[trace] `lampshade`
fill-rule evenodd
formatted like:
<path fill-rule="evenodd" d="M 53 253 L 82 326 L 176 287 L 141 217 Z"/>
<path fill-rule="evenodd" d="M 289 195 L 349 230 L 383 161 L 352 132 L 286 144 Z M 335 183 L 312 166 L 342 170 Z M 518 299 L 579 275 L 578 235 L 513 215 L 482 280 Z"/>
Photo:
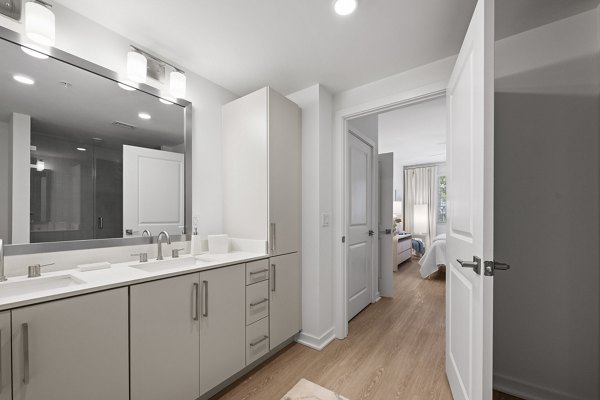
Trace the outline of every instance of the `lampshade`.
<path fill-rule="evenodd" d="M 413 230 L 415 234 L 424 234 L 428 233 L 429 218 L 428 217 L 428 204 L 418 204 L 414 205 L 413 218 L 414 218 L 413 225 Z"/>
<path fill-rule="evenodd" d="M 129 51 L 127 55 L 127 75 L 129 79 L 135 82 L 140 83 L 145 83 L 147 78 L 147 60 L 145 56 L 137 52 L 133 51 Z"/>
<path fill-rule="evenodd" d="M 25 32 L 27 37 L 31 40 L 46 46 L 53 46 L 55 43 L 55 15 L 49 8 L 39 3 L 32 1 L 25 3 Z"/>
<path fill-rule="evenodd" d="M 401 217 L 403 214 L 402 201 L 394 201 L 393 204 L 393 214 L 397 216 L 397 217 Z"/>
<path fill-rule="evenodd" d="M 176 70 L 170 73 L 170 91 L 172 95 L 176 98 L 183 99 L 186 95 L 186 77 L 184 73 Z"/>

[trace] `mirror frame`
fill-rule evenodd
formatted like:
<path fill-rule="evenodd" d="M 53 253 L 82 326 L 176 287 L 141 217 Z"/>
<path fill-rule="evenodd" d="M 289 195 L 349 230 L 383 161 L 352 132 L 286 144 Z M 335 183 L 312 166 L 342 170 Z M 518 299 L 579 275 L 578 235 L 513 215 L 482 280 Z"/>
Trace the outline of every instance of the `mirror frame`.
<path fill-rule="evenodd" d="M 7 256 L 33 254 L 51 252 L 67 251 L 150 244 L 154 241 L 152 237 L 136 237 L 132 238 L 95 239 L 71 241 L 22 244 L 5 244 L 3 253 Z M 185 202 L 184 211 L 185 226 L 181 235 L 171 235 L 172 241 L 185 241 L 190 240 L 190 233 L 192 218 L 192 103 L 182 99 L 178 99 L 174 102 L 183 108 L 184 124 L 184 142 L 185 146 L 184 195 Z M 117 83 L 123 81 L 118 73 L 53 47 L 43 49 L 33 49 L 42 52 L 52 58 Z M 0 26 L 0 39 L 16 45 L 31 48 L 32 44 L 18 33 Z M 161 98 L 161 91 L 146 84 L 140 84 L 126 83 L 138 90 L 154 97 Z"/>

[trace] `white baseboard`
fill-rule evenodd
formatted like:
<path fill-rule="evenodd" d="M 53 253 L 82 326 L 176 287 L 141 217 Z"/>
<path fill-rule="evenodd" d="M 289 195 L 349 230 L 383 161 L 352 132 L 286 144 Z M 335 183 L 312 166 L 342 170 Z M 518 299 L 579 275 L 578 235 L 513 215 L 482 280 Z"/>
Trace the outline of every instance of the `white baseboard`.
<path fill-rule="evenodd" d="M 314 336 L 301 331 L 296 341 L 301 344 L 316 350 L 320 351 L 324 348 L 335 339 L 334 327 L 332 327 L 324 334 L 319 337 Z"/>
<path fill-rule="evenodd" d="M 518 397 L 528 400 L 584 400 L 584 399 L 558 390 L 546 387 L 503 375 L 498 374 L 494 374 L 493 381 L 494 390 Z"/>

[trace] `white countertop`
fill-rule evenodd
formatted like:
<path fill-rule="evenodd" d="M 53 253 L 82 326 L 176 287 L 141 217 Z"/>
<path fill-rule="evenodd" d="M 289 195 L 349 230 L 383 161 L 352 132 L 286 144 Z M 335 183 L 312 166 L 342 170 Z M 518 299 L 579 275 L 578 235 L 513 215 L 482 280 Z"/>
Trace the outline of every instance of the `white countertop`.
<path fill-rule="evenodd" d="M 149 272 L 131 266 L 140 265 L 150 265 L 154 260 L 149 260 L 147 264 L 142 264 L 130 261 L 121 263 L 112 264 L 110 268 L 82 272 L 75 268 L 46 273 L 42 272 L 42 276 L 38 278 L 28 278 L 24 276 L 11 278 L 6 282 L 0 283 L 0 311 L 21 307 L 44 302 L 126 286 L 165 278 L 234 265 L 267 258 L 269 255 L 242 251 L 235 251 L 224 254 L 204 254 L 197 256 L 186 254 L 180 255 L 180 259 L 194 258 L 194 264 L 189 266 L 169 267 L 156 272 Z M 84 283 L 53 289 L 43 290 L 12 296 L 2 296 L 2 287 L 24 281 L 33 283 L 37 280 L 46 280 L 50 277 L 60 277 L 67 275 Z M 170 256 L 163 260 L 173 260 Z M 202 260 L 210 257 L 211 261 Z"/>

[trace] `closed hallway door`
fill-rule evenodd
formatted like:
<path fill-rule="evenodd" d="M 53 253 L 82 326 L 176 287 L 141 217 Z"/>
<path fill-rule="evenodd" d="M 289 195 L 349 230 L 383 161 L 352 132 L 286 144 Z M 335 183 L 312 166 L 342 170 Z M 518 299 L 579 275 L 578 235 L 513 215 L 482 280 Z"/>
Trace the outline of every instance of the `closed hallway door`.
<path fill-rule="evenodd" d="M 347 214 L 347 234 L 346 249 L 347 271 L 347 299 L 348 321 L 355 316 L 371 302 L 372 296 L 372 242 L 373 238 L 372 219 L 372 170 L 373 148 L 353 133 L 349 131 L 347 145 L 347 202 L 346 206 Z"/>

